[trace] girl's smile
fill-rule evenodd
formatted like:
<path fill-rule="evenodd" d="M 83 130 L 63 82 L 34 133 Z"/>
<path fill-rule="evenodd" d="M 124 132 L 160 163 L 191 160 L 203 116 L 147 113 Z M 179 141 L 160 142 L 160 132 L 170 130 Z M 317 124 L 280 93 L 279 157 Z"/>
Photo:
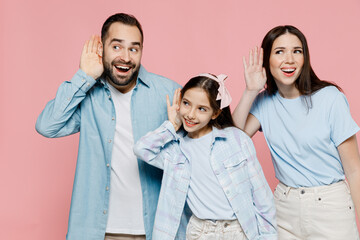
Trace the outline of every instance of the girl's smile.
<path fill-rule="evenodd" d="M 185 117 L 184 119 L 185 123 L 188 127 L 192 127 L 196 125 L 198 123 L 191 122 L 193 121 L 187 120 Z"/>
<path fill-rule="evenodd" d="M 203 89 L 195 87 L 187 90 L 182 98 L 179 111 L 181 119 L 184 129 L 188 132 L 188 136 L 192 138 L 198 138 L 212 131 L 212 128 L 209 124 L 210 120 L 214 119 L 218 116 L 215 115 L 213 110 L 210 104 L 207 93 Z"/>

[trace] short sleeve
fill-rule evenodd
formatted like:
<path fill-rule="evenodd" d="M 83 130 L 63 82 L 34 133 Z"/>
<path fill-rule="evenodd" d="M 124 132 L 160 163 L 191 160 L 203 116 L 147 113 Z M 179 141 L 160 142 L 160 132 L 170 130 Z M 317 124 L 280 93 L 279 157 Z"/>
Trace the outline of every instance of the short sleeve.
<path fill-rule="evenodd" d="M 331 139 L 335 144 L 337 148 L 339 145 L 350 137 L 357 133 L 360 129 L 359 127 L 353 119 L 350 112 L 348 101 L 343 93 L 339 92 L 335 98 L 331 107 L 330 112 L 329 118 Z"/>

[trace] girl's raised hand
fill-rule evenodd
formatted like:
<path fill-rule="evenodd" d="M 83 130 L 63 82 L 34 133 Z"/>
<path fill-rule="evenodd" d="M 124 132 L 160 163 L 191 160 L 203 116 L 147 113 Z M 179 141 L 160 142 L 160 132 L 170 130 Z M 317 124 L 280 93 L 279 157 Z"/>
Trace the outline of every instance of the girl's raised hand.
<path fill-rule="evenodd" d="M 169 97 L 167 94 L 167 106 L 168 118 L 169 120 L 173 125 L 176 131 L 181 127 L 182 123 L 182 122 L 179 115 L 180 103 L 181 99 L 180 94 L 180 88 L 175 90 L 173 98 L 173 103 L 171 107 Z"/>
<path fill-rule="evenodd" d="M 263 50 L 262 48 L 258 49 L 258 47 L 253 48 L 255 49 L 250 49 L 249 54 L 249 63 L 247 64 L 245 56 L 244 58 L 243 56 L 244 72 L 246 84 L 246 89 L 250 91 L 256 91 L 258 92 L 264 88 L 266 81 L 266 72 L 264 67 L 263 66 Z"/>

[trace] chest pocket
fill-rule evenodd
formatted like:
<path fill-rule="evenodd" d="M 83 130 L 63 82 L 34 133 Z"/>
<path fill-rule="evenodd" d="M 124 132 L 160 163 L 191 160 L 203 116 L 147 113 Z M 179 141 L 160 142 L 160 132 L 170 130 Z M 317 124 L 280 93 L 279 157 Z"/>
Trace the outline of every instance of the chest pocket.
<path fill-rule="evenodd" d="M 223 164 L 230 177 L 232 182 L 237 189 L 242 192 L 246 192 L 251 191 L 251 186 L 249 177 L 248 172 L 248 162 L 246 156 L 236 154 L 223 161 Z"/>
<path fill-rule="evenodd" d="M 173 190 L 176 189 L 183 189 L 185 185 L 186 182 L 190 180 L 189 176 L 188 175 L 186 159 L 183 155 L 179 154 L 173 154 L 175 155 L 170 155 L 168 159 L 165 162 L 165 166 L 162 184 L 166 186 L 167 187 L 163 188 L 168 190 L 163 190 L 161 191 L 171 192 L 168 194 L 174 194 Z"/>

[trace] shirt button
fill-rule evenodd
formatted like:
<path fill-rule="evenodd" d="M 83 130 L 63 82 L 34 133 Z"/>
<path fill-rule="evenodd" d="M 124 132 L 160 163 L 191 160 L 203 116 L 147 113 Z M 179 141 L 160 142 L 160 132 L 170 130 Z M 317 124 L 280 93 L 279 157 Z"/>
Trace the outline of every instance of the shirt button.
<path fill-rule="evenodd" d="M 110 163 L 106 164 L 107 167 L 111 166 L 108 164 Z"/>
<path fill-rule="evenodd" d="M 108 185 L 106 188 L 107 192 L 109 189 Z"/>
<path fill-rule="evenodd" d="M 305 190 L 301 190 L 301 194 L 304 194 L 305 192 Z"/>
<path fill-rule="evenodd" d="M 104 209 L 103 214 L 106 214 L 108 212 L 105 210 Z"/>
<path fill-rule="evenodd" d="M 112 120 L 115 120 L 115 117 L 112 117 Z"/>
<path fill-rule="evenodd" d="M 87 86 L 90 86 L 90 83 L 87 83 Z"/>
<path fill-rule="evenodd" d="M 113 141 L 111 139 L 107 142 L 111 143 Z"/>
<path fill-rule="evenodd" d="M 85 79 L 82 79 L 82 82 L 85 82 Z"/>

